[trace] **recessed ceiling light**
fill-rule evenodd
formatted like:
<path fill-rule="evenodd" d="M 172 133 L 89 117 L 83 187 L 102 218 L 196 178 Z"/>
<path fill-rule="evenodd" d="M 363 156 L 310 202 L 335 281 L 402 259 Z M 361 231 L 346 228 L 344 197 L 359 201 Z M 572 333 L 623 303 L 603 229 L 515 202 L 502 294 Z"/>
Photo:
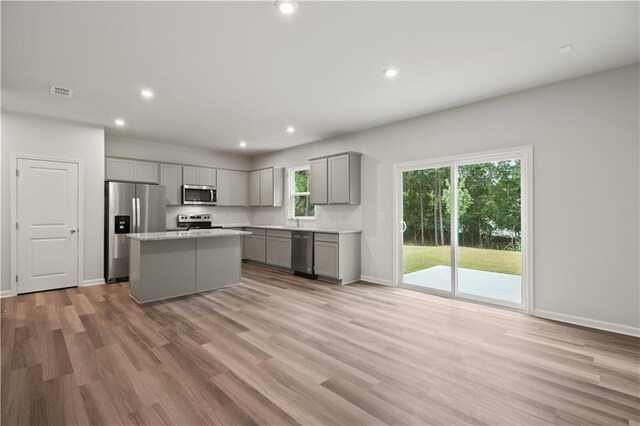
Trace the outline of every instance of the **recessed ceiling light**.
<path fill-rule="evenodd" d="M 148 89 L 142 89 L 140 93 L 142 97 L 146 99 L 150 99 L 154 97 L 154 94 L 152 90 Z"/>
<path fill-rule="evenodd" d="M 121 127 L 125 125 L 125 121 L 122 119 L 115 119 L 114 122 L 115 125 Z"/>
<path fill-rule="evenodd" d="M 383 72 L 384 76 L 388 78 L 393 78 L 397 76 L 399 72 L 400 71 L 396 68 L 387 68 L 383 70 Z"/>
<path fill-rule="evenodd" d="M 295 128 L 293 126 L 289 126 L 286 128 L 286 132 L 290 134 L 294 133 L 295 132 Z"/>
<path fill-rule="evenodd" d="M 276 1 L 276 6 L 281 13 L 288 15 L 293 13 L 297 10 L 298 6 L 297 2 L 291 1 Z"/>
<path fill-rule="evenodd" d="M 569 53 L 573 51 L 573 46 L 571 45 L 567 45 L 560 48 L 560 53 L 563 54 Z"/>
<path fill-rule="evenodd" d="M 239 144 L 240 148 L 246 148 L 247 145 L 246 142 L 242 141 Z"/>

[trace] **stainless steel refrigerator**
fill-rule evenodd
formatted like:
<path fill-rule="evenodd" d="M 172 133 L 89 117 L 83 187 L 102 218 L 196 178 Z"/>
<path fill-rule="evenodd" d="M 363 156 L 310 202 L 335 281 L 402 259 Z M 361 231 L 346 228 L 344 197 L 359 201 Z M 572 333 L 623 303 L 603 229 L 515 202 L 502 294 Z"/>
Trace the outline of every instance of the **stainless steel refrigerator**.
<path fill-rule="evenodd" d="M 162 185 L 139 184 L 114 182 L 105 182 L 105 243 L 104 256 L 105 281 L 111 282 L 129 278 L 129 250 L 130 242 L 126 234 L 131 233 L 161 232 L 166 230 L 166 187 Z"/>

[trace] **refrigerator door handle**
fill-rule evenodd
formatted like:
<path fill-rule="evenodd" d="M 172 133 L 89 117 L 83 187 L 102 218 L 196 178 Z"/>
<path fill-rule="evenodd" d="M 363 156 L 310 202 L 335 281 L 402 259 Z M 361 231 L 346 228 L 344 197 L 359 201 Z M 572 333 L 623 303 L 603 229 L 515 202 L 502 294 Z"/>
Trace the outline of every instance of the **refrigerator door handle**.
<path fill-rule="evenodd" d="M 137 214 L 136 222 L 136 226 L 139 228 L 140 226 L 140 198 L 136 198 L 136 216 Z M 138 229 L 137 228 L 136 232 L 140 232 L 140 229 Z"/>
<path fill-rule="evenodd" d="M 135 233 L 137 232 L 137 224 L 136 220 L 137 216 L 136 211 L 136 198 L 133 198 L 131 199 L 132 203 L 132 232 Z"/>

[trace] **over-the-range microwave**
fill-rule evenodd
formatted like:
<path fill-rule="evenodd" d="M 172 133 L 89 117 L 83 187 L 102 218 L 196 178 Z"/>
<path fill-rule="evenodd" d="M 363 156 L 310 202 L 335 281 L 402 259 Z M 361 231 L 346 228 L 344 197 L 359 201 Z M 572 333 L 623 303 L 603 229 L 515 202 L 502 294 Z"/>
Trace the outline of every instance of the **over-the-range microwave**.
<path fill-rule="evenodd" d="M 215 187 L 211 186 L 185 185 L 182 185 L 182 205 L 217 205 L 217 191 Z"/>

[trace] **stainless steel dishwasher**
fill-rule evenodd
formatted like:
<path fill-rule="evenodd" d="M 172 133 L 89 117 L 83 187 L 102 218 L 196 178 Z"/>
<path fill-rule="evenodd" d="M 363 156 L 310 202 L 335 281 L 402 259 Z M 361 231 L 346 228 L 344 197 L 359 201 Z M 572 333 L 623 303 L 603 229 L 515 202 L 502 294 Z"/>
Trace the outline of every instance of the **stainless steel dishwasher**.
<path fill-rule="evenodd" d="M 292 231 L 291 260 L 291 266 L 294 272 L 294 274 L 314 279 L 318 277 L 314 273 L 314 236 L 313 232 L 307 231 Z"/>

